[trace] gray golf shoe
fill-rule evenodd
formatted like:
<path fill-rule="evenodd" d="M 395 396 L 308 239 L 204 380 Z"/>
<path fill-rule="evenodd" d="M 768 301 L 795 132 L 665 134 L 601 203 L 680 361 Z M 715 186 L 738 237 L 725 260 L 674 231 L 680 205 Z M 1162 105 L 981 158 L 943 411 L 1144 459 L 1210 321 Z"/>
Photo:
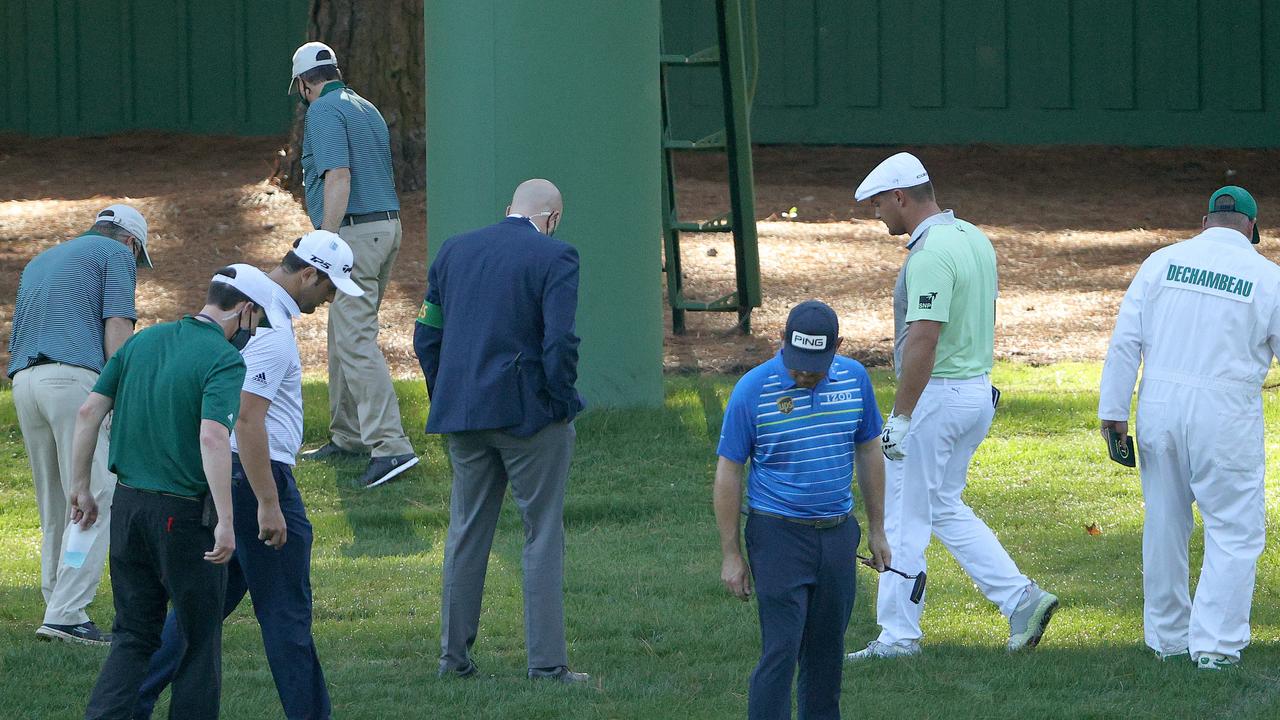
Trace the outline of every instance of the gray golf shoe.
<path fill-rule="evenodd" d="M 1032 583 L 1025 592 L 1022 599 L 1010 617 L 1010 635 L 1007 645 L 1008 652 L 1015 652 L 1036 647 L 1041 639 L 1054 613 L 1059 606 L 1059 598 Z"/>

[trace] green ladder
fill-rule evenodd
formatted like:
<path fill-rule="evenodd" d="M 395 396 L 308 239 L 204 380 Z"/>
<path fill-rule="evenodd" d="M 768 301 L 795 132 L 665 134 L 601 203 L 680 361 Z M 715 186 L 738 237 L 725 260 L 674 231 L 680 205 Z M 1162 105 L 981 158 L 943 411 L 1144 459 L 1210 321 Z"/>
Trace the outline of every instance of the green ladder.
<path fill-rule="evenodd" d="M 672 326 L 674 334 L 685 334 L 685 312 L 738 312 L 738 329 L 749 335 L 751 309 L 761 306 L 761 288 L 757 234 L 754 215 L 753 175 L 749 123 L 750 104 L 746 50 L 748 39 L 753 49 L 756 30 L 754 0 L 716 0 L 718 44 L 687 56 L 662 53 L 660 57 L 663 131 L 662 135 L 664 183 L 662 215 L 668 300 L 672 311 Z M 718 67 L 722 92 L 724 127 L 700 140 L 672 138 L 668 73 L 679 69 L 709 66 Z M 730 205 L 728 213 L 704 222 L 681 222 L 678 212 L 674 158 L 677 152 L 724 152 L 727 156 Z M 732 233 L 734 243 L 736 290 L 713 301 L 696 301 L 686 298 L 680 253 L 680 233 Z"/>

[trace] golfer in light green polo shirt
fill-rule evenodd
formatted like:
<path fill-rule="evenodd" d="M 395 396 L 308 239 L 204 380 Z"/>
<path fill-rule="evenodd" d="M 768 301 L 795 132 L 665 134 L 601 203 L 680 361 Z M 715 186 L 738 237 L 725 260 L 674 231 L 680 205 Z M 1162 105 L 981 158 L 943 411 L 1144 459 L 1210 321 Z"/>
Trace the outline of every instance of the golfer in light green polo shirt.
<path fill-rule="evenodd" d="M 989 239 L 977 227 L 938 207 L 927 171 L 916 157 L 900 152 L 873 169 L 856 192 L 857 201 L 868 200 L 891 234 L 909 234 L 908 254 L 895 289 L 895 369 L 899 380 L 894 410 L 883 431 L 882 444 L 886 457 L 885 529 L 896 567 L 910 576 L 925 571 L 925 550 L 935 533 L 986 596 L 1009 619 L 1010 633 L 1006 646 L 1011 651 L 1036 647 L 1058 604 L 1058 597 L 1042 590 L 1020 571 L 989 528 L 962 499 L 970 460 L 991 426 L 996 398 L 988 377 L 992 366 L 997 285 L 996 255 Z M 880 576 L 876 615 L 882 633 L 863 650 L 848 655 L 850 661 L 920 654 L 922 607 L 910 601 L 912 582 L 886 572 Z"/>
<path fill-rule="evenodd" d="M 997 287 L 996 257 L 989 239 L 977 227 L 946 212 L 931 217 L 937 219 L 923 230 L 905 266 L 905 323 L 926 320 L 941 323 L 931 377 L 940 378 L 966 379 L 988 374 L 992 368 Z"/>

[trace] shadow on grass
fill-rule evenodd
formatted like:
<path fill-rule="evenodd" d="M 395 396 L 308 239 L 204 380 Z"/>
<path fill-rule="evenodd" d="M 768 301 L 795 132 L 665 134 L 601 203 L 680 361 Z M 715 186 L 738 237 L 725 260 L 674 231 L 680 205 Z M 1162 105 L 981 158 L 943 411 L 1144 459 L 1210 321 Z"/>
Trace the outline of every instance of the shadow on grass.
<path fill-rule="evenodd" d="M 434 544 L 425 538 L 447 525 L 447 484 L 442 504 L 439 500 L 439 483 L 429 482 L 433 478 L 448 475 L 447 468 L 441 468 L 442 454 L 438 449 L 440 438 L 425 437 L 419 432 L 409 435 L 421 458 L 420 463 L 386 484 L 368 490 L 357 483 L 368 463 L 367 456 L 329 463 L 306 463 L 306 471 L 334 493 L 353 535 L 352 541 L 341 549 L 346 557 L 389 557 L 429 552 Z M 307 432 L 304 440 L 307 446 L 315 447 L 327 442 L 329 421 L 327 384 L 321 381 L 309 381 L 304 384 L 304 404 Z M 396 389 L 401 399 L 402 419 L 408 428 L 420 427 L 425 420 L 425 398 L 419 383 L 400 382 Z"/>

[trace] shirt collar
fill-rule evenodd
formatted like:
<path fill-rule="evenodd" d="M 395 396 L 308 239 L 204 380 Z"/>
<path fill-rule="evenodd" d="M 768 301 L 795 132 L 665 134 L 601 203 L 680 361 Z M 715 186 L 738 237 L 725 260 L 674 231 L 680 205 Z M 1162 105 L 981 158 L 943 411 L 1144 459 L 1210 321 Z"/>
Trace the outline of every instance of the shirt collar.
<path fill-rule="evenodd" d="M 1249 248 L 1253 247 L 1251 241 L 1242 233 L 1234 229 L 1223 227 L 1211 227 L 1203 230 L 1201 237 L 1212 241 Z"/>
<path fill-rule="evenodd" d="M 537 230 L 541 231 L 531 218 L 515 213 L 513 213 L 506 216 L 508 218 L 521 219 L 525 220 Z"/>
<path fill-rule="evenodd" d="M 296 302 L 288 292 L 279 283 L 272 279 L 274 287 L 274 309 L 283 314 L 285 319 L 290 321 L 295 318 L 300 314 L 300 309 Z M 276 324 L 273 318 L 273 325 Z"/>
<path fill-rule="evenodd" d="M 320 92 L 319 97 L 322 97 L 331 92 L 346 88 L 345 83 L 339 80 L 334 80 L 325 84 Z"/>
<path fill-rule="evenodd" d="M 796 387 L 796 383 L 791 376 L 782 359 L 782 353 L 779 349 L 771 361 L 774 373 L 779 377 L 781 390 L 788 390 Z M 824 382 L 834 380 L 836 367 L 834 356 L 832 362 L 827 371 L 827 376 L 824 381 L 819 381 L 819 388 Z"/>
<path fill-rule="evenodd" d="M 955 219 L 953 210 L 947 210 L 931 216 L 923 220 L 911 234 L 911 238 L 905 247 L 910 248 L 932 227 L 936 225 L 949 224 L 954 224 Z"/>

